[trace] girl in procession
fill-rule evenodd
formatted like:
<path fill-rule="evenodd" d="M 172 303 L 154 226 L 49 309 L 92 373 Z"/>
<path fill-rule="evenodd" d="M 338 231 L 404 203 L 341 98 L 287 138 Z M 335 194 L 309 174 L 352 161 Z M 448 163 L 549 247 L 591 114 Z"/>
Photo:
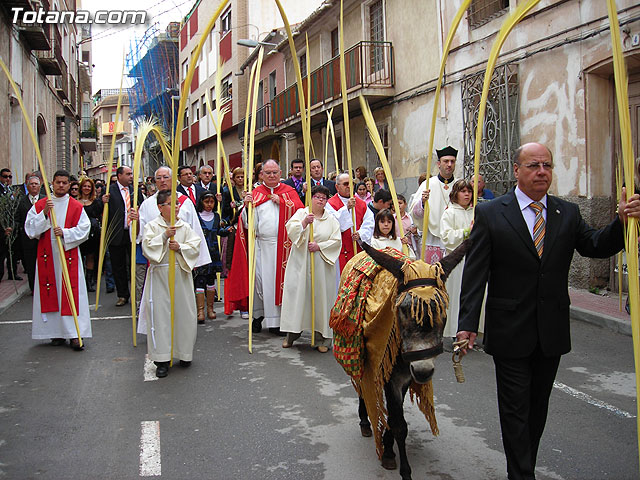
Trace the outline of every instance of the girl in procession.
<path fill-rule="evenodd" d="M 199 324 L 205 324 L 205 318 L 204 308 L 205 304 L 205 289 L 206 295 L 207 317 L 210 319 L 215 319 L 214 302 L 216 295 L 216 274 L 223 271 L 218 244 L 218 236 L 228 236 L 228 228 L 222 228 L 221 223 L 220 216 L 217 212 L 217 200 L 214 193 L 207 191 L 199 197 L 196 208 L 211 259 L 211 263 L 198 267 L 194 270 L 197 312 L 197 320 Z"/>
<path fill-rule="evenodd" d="M 329 323 L 329 315 L 337 296 L 336 285 L 336 262 L 339 256 L 342 243 L 340 225 L 337 219 L 324 208 L 331 193 L 323 185 L 315 185 L 311 191 L 311 208 L 306 207 L 297 211 L 286 224 L 287 234 L 293 244 L 284 277 L 280 330 L 288 333 L 281 347 L 290 348 L 303 330 L 311 331 L 311 294 L 315 297 L 315 343 L 319 352 L 326 353 L 331 343 L 332 333 Z M 315 290 L 311 289 L 310 252 L 316 252 L 314 259 L 314 270 Z M 309 227 L 313 223 L 313 242 L 309 241 Z"/>
<path fill-rule="evenodd" d="M 409 256 L 411 259 L 415 259 L 415 254 L 409 245 L 409 241 L 406 236 L 401 238 L 396 234 L 395 217 L 390 209 L 383 209 L 375 216 L 375 223 L 371 246 L 379 250 L 389 247 L 393 248 L 401 252 L 403 252 L 402 244 L 406 244 L 409 250 Z"/>
<path fill-rule="evenodd" d="M 450 199 L 451 203 L 442 215 L 440 230 L 447 254 L 451 253 L 457 247 L 469 236 L 473 222 L 474 212 L 472 203 L 473 193 L 473 185 L 469 180 L 460 179 L 453 184 Z M 449 304 L 447 314 L 447 321 L 444 332 L 444 337 L 456 337 L 458 322 L 459 303 L 464 263 L 464 258 L 451 273 L 446 283 L 446 288 L 449 295 Z"/>

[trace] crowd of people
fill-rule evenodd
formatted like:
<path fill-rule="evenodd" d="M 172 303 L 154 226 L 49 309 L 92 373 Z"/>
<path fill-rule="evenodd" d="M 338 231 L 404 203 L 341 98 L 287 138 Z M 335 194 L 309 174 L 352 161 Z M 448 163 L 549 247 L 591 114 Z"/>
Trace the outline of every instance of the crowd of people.
<path fill-rule="evenodd" d="M 107 192 L 104 182 L 82 177 L 77 181 L 66 171 L 56 171 L 52 178 L 53 197 L 46 199 L 38 171 L 26 176 L 24 184 L 11 188 L 11 171 L 3 168 L 0 194 L 15 196 L 20 202 L 13 225 L 0 231 L 6 237 L 19 230 L 18 240 L 8 244 L 2 237 L 2 270 L 8 250 L 17 249 L 13 259 L 22 261 L 34 296 L 32 337 L 83 350 L 79 337 L 92 337 L 87 294 L 96 290 L 100 230 L 106 228 L 109 248 L 105 260 L 106 292 L 117 290 L 116 306 L 124 306 L 134 294 L 139 308 L 138 333 L 147 335 L 147 348 L 158 377 L 167 377 L 172 356 L 184 367 L 191 365 L 198 325 L 216 317 L 214 302 L 218 300 L 217 276 L 224 278 L 224 313 L 248 319 L 250 263 L 255 262 L 254 308 L 250 326 L 255 334 L 265 327 L 273 334 L 285 337 L 281 348 L 291 348 L 306 330 L 319 353 L 331 349 L 329 313 L 337 297 L 340 273 L 363 241 L 378 249 L 392 248 L 433 264 L 470 237 L 472 242 L 466 258 L 447 279 L 449 298 L 445 336 L 469 341 L 465 353 L 485 330 L 485 351 L 493 356 L 497 375 L 498 403 L 509 478 L 532 478 L 539 441 L 544 428 L 549 397 L 561 355 L 570 350 L 568 319 L 568 269 L 575 248 L 584 256 L 607 257 L 623 248 L 623 225 L 629 216 L 640 217 L 640 197 L 622 195 L 617 216 L 610 225 L 598 231 L 585 225 L 576 206 L 547 194 L 552 178 L 553 158 L 548 147 L 533 142 L 517 149 L 513 160 L 517 187 L 497 199 L 479 177 L 478 207 L 474 209 L 472 180 L 454 177 L 457 152 L 451 145 L 437 151 L 437 175 L 420 177 L 417 191 L 408 199 L 398 194 L 398 212 L 393 207 L 385 171 L 378 167 L 370 178 L 365 167 L 325 177 L 321 160 L 310 161 L 311 179 L 304 178 L 304 161 L 292 160 L 286 180 L 279 162 L 271 159 L 257 165 L 252 173 L 236 167 L 231 174 L 231 184 L 218 191 L 212 167 L 203 165 L 196 176 L 190 166 L 179 166 L 175 212 L 171 212 L 171 168 L 161 167 L 138 188 L 138 205 L 134 205 L 133 171 L 127 166 L 119 167 Z M 175 303 L 180 305 L 172 342 L 170 317 L 169 260 L 175 260 Z M 67 263 L 75 307 L 68 302 L 59 262 Z M 129 292 L 128 265 L 135 262 L 138 292 Z M 249 222 L 255 234 L 255 251 L 250 259 Z M 140 223 L 137 238 L 131 238 L 131 221 Z M 101 225 L 104 206 L 108 205 L 108 225 Z M 57 255 L 57 238 L 63 242 L 64 258 Z M 131 242 L 136 242 L 136 259 L 130 259 Z M 422 247 L 423 224 L 427 226 L 424 253 Z M 15 266 L 7 263 L 13 278 L 18 278 Z M 74 324 L 72 310 L 77 311 L 78 327 Z"/>

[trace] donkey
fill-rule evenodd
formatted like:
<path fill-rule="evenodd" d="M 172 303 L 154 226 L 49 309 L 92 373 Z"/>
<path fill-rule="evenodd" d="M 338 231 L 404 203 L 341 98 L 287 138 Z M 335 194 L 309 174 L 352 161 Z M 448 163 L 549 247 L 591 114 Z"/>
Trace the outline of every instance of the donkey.
<path fill-rule="evenodd" d="M 390 377 L 384 386 L 384 391 L 388 415 L 387 420 L 388 428 L 384 431 L 382 439 L 383 449 L 381 464 L 386 469 L 396 469 L 397 465 L 393 449 L 394 439 L 397 444 L 400 458 L 400 473 L 403 480 L 411 480 L 411 470 L 407 457 L 405 445 L 408 430 L 403 411 L 403 402 L 412 380 L 419 384 L 424 384 L 432 378 L 435 367 L 435 357 L 443 352 L 443 332 L 446 321 L 446 309 L 444 314 L 433 299 L 429 304 L 429 309 L 434 317 L 438 313 L 445 318 L 430 322 L 428 318 L 429 314 L 426 309 L 421 312 L 422 318 L 418 319 L 413 316 L 410 296 L 406 295 L 400 303 L 396 305 L 396 314 L 401 336 L 401 345 Z M 363 248 L 374 261 L 394 275 L 398 280 L 398 293 L 427 285 L 436 286 L 435 278 L 420 278 L 406 283 L 402 269 L 404 263 L 363 243 Z M 444 273 L 441 277 L 443 283 L 463 257 L 470 246 L 468 238 L 457 248 L 439 262 Z M 362 436 L 371 436 L 371 429 L 364 401 L 360 398 L 359 413 Z"/>

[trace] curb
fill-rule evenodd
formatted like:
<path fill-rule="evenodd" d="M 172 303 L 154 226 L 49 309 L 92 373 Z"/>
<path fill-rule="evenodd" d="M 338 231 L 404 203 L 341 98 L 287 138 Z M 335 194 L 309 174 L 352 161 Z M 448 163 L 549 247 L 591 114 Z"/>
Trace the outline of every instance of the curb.
<path fill-rule="evenodd" d="M 628 336 L 632 336 L 632 331 L 630 322 L 626 322 L 617 318 L 604 314 L 595 312 L 578 307 L 570 306 L 570 318 L 576 320 L 592 324 L 606 328 L 616 333 Z"/>
<path fill-rule="evenodd" d="M 27 282 L 25 283 L 18 287 L 18 293 L 16 294 L 14 289 L 14 293 L 7 298 L 3 299 L 0 303 L 0 316 L 7 310 L 15 303 L 24 295 L 29 291 L 29 286 Z"/>

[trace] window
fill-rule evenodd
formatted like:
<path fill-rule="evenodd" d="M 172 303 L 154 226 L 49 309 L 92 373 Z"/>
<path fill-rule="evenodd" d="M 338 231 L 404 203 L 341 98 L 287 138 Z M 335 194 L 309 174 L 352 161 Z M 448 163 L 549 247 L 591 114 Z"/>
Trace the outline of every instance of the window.
<path fill-rule="evenodd" d="M 232 99 L 232 79 L 230 74 L 222 80 L 221 85 L 221 93 L 220 97 L 222 104 Z"/>
<path fill-rule="evenodd" d="M 201 117 L 199 118 L 205 117 L 207 114 L 206 100 L 204 94 L 201 98 Z"/>
<path fill-rule="evenodd" d="M 276 82 L 276 72 L 275 70 L 269 74 L 269 98 L 270 102 L 272 102 L 276 95 L 276 89 L 277 91 Z"/>
<path fill-rule="evenodd" d="M 210 90 L 209 96 L 210 96 L 211 107 L 212 111 L 215 111 L 216 109 L 216 104 L 215 89 L 213 86 Z"/>
<path fill-rule="evenodd" d="M 110 122 L 115 122 L 116 120 L 116 115 L 115 113 L 111 113 L 110 118 Z M 122 122 L 122 112 L 120 112 L 119 121 Z"/>
<path fill-rule="evenodd" d="M 340 52 L 339 51 L 339 30 L 340 29 L 336 28 L 331 32 L 331 54 L 332 58 L 338 56 Z"/>
<path fill-rule="evenodd" d="M 183 80 L 186 79 L 188 70 L 188 59 L 182 63 L 182 78 Z"/>
<path fill-rule="evenodd" d="M 188 116 L 189 109 L 187 108 L 185 108 L 183 120 L 183 128 L 187 128 L 189 124 L 189 114 Z"/>
<path fill-rule="evenodd" d="M 192 103 L 192 113 L 193 123 L 197 122 L 199 120 L 200 116 L 200 109 L 199 102 L 197 101 Z"/>
<path fill-rule="evenodd" d="M 506 64 L 495 69 L 492 78 L 487 101 L 481 150 L 482 161 L 480 171 L 488 187 L 496 193 L 503 194 L 515 184 L 512 162 L 513 153 L 520 144 L 519 129 L 518 93 L 519 89 L 517 64 Z M 471 178 L 474 170 L 474 152 L 478 110 L 484 81 L 484 71 L 463 79 L 461 87 L 462 95 L 464 143 L 463 172 L 464 178 Z"/>
<path fill-rule="evenodd" d="M 305 52 L 299 56 L 299 61 L 301 73 L 302 78 L 303 77 L 307 76 L 307 69 L 306 58 L 307 60 L 306 52 Z"/>
<path fill-rule="evenodd" d="M 369 5 L 369 40 L 372 42 L 382 42 L 385 40 L 384 27 L 384 19 L 383 0 L 377 0 Z M 384 68 L 384 51 L 383 47 L 374 45 L 371 46 L 370 59 L 371 73 L 378 72 Z"/>
<path fill-rule="evenodd" d="M 365 126 L 366 146 L 366 167 L 369 172 L 371 172 L 377 167 L 381 166 L 382 164 L 370 138 L 367 128 Z M 389 145 L 388 124 L 385 123 L 377 125 L 377 129 L 381 140 L 386 158 L 389 162 Z"/>
<path fill-rule="evenodd" d="M 473 28 L 478 27 L 505 13 L 509 6 L 509 0 L 472 0 L 468 12 L 468 17 L 469 25 Z"/>
<path fill-rule="evenodd" d="M 229 9 L 221 18 L 221 26 L 220 30 L 221 32 L 221 36 L 223 36 L 232 28 L 231 23 L 231 9 Z"/>

